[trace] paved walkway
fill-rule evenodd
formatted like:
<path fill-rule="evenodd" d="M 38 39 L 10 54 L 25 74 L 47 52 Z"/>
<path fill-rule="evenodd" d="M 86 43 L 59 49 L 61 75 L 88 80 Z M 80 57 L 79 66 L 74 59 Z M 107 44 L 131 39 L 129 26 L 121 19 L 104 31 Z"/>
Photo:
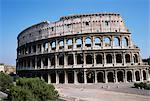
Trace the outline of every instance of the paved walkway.
<path fill-rule="evenodd" d="M 55 85 L 58 90 L 61 97 L 62 97 L 68 101 L 149 101 L 150 99 L 150 92 L 147 90 L 140 90 L 138 91 L 142 91 L 137 93 L 138 89 L 132 88 L 130 88 L 126 86 L 122 86 L 122 88 L 119 84 L 119 88 L 115 84 L 115 86 L 112 84 L 108 84 L 105 89 L 104 85 L 103 88 L 102 88 L 98 86 L 102 86 L 101 84 L 97 85 L 99 84 L 94 85 L 90 85 L 86 84 L 88 85 Z M 111 85 L 109 88 L 108 85 Z M 123 91 L 126 89 L 126 92 Z M 116 86 L 117 88 L 114 87 Z"/>

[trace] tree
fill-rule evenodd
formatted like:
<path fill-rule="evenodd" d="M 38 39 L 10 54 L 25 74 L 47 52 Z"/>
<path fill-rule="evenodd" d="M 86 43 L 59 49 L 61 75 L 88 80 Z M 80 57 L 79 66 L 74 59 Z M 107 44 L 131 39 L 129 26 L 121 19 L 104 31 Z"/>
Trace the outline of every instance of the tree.
<path fill-rule="evenodd" d="M 2 72 L 0 72 L 0 91 L 5 92 L 6 93 L 10 87 L 12 84 L 13 86 L 13 79 L 8 75 Z"/>
<path fill-rule="evenodd" d="M 48 84 L 42 80 L 38 78 L 18 78 L 20 79 L 16 80 L 16 86 L 15 84 L 12 88 L 11 86 L 10 93 L 8 96 L 8 100 L 17 101 L 53 101 L 59 98 L 57 97 L 59 96 L 57 91 L 55 89 L 53 85 L 49 84 Z"/>

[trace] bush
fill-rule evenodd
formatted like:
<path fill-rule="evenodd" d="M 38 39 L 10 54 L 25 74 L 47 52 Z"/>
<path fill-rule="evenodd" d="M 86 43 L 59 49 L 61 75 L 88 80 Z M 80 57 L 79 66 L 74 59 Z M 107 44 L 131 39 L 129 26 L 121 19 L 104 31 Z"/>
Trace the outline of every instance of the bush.
<path fill-rule="evenodd" d="M 141 88 L 142 89 L 143 88 L 149 90 L 150 90 L 150 84 L 145 83 L 141 82 L 139 83 L 134 83 L 134 87 L 137 88 Z"/>
<path fill-rule="evenodd" d="M 20 79 L 16 80 L 16 86 L 11 87 L 10 92 L 9 96 L 8 94 L 8 99 L 12 101 L 53 101 L 59 98 L 57 97 L 59 96 L 57 91 L 55 90 L 54 86 L 43 81 L 38 78 L 18 78 Z"/>
<path fill-rule="evenodd" d="M 7 93 L 9 88 L 10 88 L 11 85 L 13 85 L 13 79 L 8 75 L 2 72 L 0 72 L 0 91 Z"/>

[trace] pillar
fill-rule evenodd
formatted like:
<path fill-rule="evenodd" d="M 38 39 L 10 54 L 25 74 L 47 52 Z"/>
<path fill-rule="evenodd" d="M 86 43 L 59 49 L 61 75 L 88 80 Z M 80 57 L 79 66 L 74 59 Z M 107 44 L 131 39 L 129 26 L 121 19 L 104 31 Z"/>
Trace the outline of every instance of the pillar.
<path fill-rule="evenodd" d="M 44 48 L 42 43 L 41 45 L 41 53 L 45 52 L 44 51 Z"/>
<path fill-rule="evenodd" d="M 95 83 L 97 83 L 97 72 L 95 70 Z"/>
<path fill-rule="evenodd" d="M 73 38 L 73 49 L 77 48 L 76 47 L 76 38 Z"/>
<path fill-rule="evenodd" d="M 35 69 L 37 69 L 37 57 L 35 57 Z"/>
<path fill-rule="evenodd" d="M 67 71 L 64 71 L 65 79 L 65 84 L 68 84 L 68 78 Z"/>
<path fill-rule="evenodd" d="M 32 59 L 30 59 L 30 69 L 33 69 L 32 65 L 33 67 L 32 63 Z"/>
<path fill-rule="evenodd" d="M 134 83 L 135 81 L 136 83 L 135 71 L 133 68 L 133 79 L 132 77 Z"/>
<path fill-rule="evenodd" d="M 67 41 L 65 37 L 64 40 L 64 50 L 65 50 L 69 49 L 67 47 L 67 43 L 66 45 Z"/>
<path fill-rule="evenodd" d="M 56 84 L 59 84 L 59 76 L 57 70 L 56 73 Z"/>
<path fill-rule="evenodd" d="M 43 59 L 41 57 L 41 69 L 43 69 Z"/>
<path fill-rule="evenodd" d="M 51 45 L 49 41 L 48 46 L 48 52 L 52 51 L 51 50 Z"/>
<path fill-rule="evenodd" d="M 77 74 L 77 73 L 74 69 L 74 83 L 77 84 L 78 83 Z"/>
<path fill-rule="evenodd" d="M 94 62 L 93 60 L 94 67 L 96 64 L 96 54 L 94 52 L 93 57 Z"/>
<path fill-rule="evenodd" d="M 143 82 L 143 73 L 141 69 L 140 72 L 140 81 Z"/>
<path fill-rule="evenodd" d="M 104 52 L 104 61 L 103 65 L 106 65 L 106 54 Z"/>
<path fill-rule="evenodd" d="M 116 64 L 116 56 L 114 52 L 113 54 L 113 62 L 115 66 Z"/>
<path fill-rule="evenodd" d="M 107 72 L 106 70 L 105 73 L 105 83 L 108 83 Z"/>
<path fill-rule="evenodd" d="M 68 66 L 67 65 L 67 57 L 65 53 L 64 54 L 64 67 Z"/>
<path fill-rule="evenodd" d="M 124 82 L 127 83 L 127 70 L 125 70 L 124 78 Z"/>
<path fill-rule="evenodd" d="M 73 56 L 74 66 L 78 65 L 77 64 L 76 59 L 76 55 L 77 54 L 73 53 Z"/>
<path fill-rule="evenodd" d="M 50 57 L 48 57 L 48 70 L 50 68 L 51 64 Z"/>
<path fill-rule="evenodd" d="M 48 84 L 52 83 L 51 82 L 51 77 L 49 73 L 48 74 Z"/>
<path fill-rule="evenodd" d="M 85 45 L 85 38 L 83 36 L 82 40 L 83 44 L 80 45 L 82 45 L 82 49 L 84 49 Z"/>
<path fill-rule="evenodd" d="M 84 68 L 84 84 L 87 84 L 87 80 L 86 71 Z"/>
<path fill-rule="evenodd" d="M 125 53 L 122 54 L 123 58 L 123 63 L 125 66 L 126 62 L 125 57 Z"/>
<path fill-rule="evenodd" d="M 55 54 L 55 68 L 57 68 L 58 64 L 57 54 Z"/>
<path fill-rule="evenodd" d="M 114 72 L 115 76 L 115 81 L 114 79 L 115 83 L 118 83 L 117 73 L 116 69 Z"/>
<path fill-rule="evenodd" d="M 84 52 L 83 54 L 84 66 L 86 65 L 86 56 Z"/>

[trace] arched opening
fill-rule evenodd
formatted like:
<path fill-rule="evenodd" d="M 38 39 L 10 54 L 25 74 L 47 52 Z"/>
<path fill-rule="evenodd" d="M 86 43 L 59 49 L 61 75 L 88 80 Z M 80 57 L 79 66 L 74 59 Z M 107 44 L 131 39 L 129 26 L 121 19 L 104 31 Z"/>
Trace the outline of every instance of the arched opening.
<path fill-rule="evenodd" d="M 59 75 L 59 83 L 64 83 L 65 81 L 64 76 L 65 78 L 64 72 L 60 72 Z"/>
<path fill-rule="evenodd" d="M 68 54 L 68 65 L 73 65 L 74 61 L 73 58 L 73 54 Z"/>
<path fill-rule="evenodd" d="M 123 37 L 122 42 L 123 47 L 124 46 L 128 46 L 128 39 L 125 37 Z"/>
<path fill-rule="evenodd" d="M 111 42 L 109 37 L 105 37 L 104 40 L 104 46 L 107 47 L 111 46 Z"/>
<path fill-rule="evenodd" d="M 48 43 L 46 42 L 43 44 L 44 52 L 48 52 Z"/>
<path fill-rule="evenodd" d="M 114 46 L 120 46 L 120 41 L 118 37 L 115 37 L 114 40 Z"/>
<path fill-rule="evenodd" d="M 52 43 L 51 41 L 51 46 L 52 50 L 55 50 L 56 48 L 56 42 L 54 40 Z"/>
<path fill-rule="evenodd" d="M 48 66 L 48 58 L 43 58 L 43 64 L 44 66 Z"/>
<path fill-rule="evenodd" d="M 100 47 L 101 45 L 101 43 L 100 38 L 95 38 L 94 41 L 95 47 Z"/>
<path fill-rule="evenodd" d="M 143 72 L 143 80 L 146 80 L 146 73 L 144 69 Z"/>
<path fill-rule="evenodd" d="M 97 75 L 97 82 L 99 82 L 104 83 L 104 76 L 102 72 L 98 72 Z"/>
<path fill-rule="evenodd" d="M 96 64 L 102 64 L 102 55 L 96 55 Z"/>
<path fill-rule="evenodd" d="M 83 55 L 81 54 L 77 54 L 77 64 L 83 64 Z"/>
<path fill-rule="evenodd" d="M 74 72 L 72 71 L 68 71 L 68 83 L 74 83 Z"/>
<path fill-rule="evenodd" d="M 122 63 L 122 55 L 120 54 L 116 54 L 116 63 Z"/>
<path fill-rule="evenodd" d="M 91 47 L 91 40 L 88 36 L 85 40 L 85 46 L 87 47 Z"/>
<path fill-rule="evenodd" d="M 140 81 L 140 76 L 139 71 L 136 71 L 135 73 L 136 81 Z"/>
<path fill-rule="evenodd" d="M 112 55 L 111 54 L 107 54 L 106 57 L 107 64 L 108 63 L 112 63 Z"/>
<path fill-rule="evenodd" d="M 63 49 L 64 47 L 64 43 L 62 39 L 59 43 L 59 49 Z"/>
<path fill-rule="evenodd" d="M 87 77 L 87 83 L 94 83 L 95 82 L 95 78 L 94 80 L 95 76 L 93 71 L 89 71 L 89 73 L 88 71 L 86 75 Z"/>
<path fill-rule="evenodd" d="M 51 83 L 56 83 L 56 73 L 51 73 L 50 75 L 51 79 Z"/>
<path fill-rule="evenodd" d="M 122 71 L 118 71 L 117 74 L 117 78 L 118 82 L 123 82 L 123 72 Z"/>
<path fill-rule="evenodd" d="M 127 80 L 128 82 L 132 82 L 132 73 L 133 72 L 129 71 L 127 73 Z"/>
<path fill-rule="evenodd" d="M 138 63 L 138 58 L 137 54 L 134 54 L 133 59 L 134 57 L 134 63 Z"/>
<path fill-rule="evenodd" d="M 51 61 L 51 66 L 54 66 L 55 64 L 55 56 L 53 54 L 50 59 Z"/>
<path fill-rule="evenodd" d="M 80 83 L 84 83 L 84 72 L 78 72 L 77 74 L 78 82 Z"/>
<path fill-rule="evenodd" d="M 108 82 L 114 82 L 114 76 L 112 72 L 108 72 L 107 76 L 108 80 Z"/>
<path fill-rule="evenodd" d="M 127 54 L 125 56 L 126 63 L 130 63 L 130 56 L 131 55 Z"/>
<path fill-rule="evenodd" d="M 42 76 L 44 80 L 44 81 L 48 83 L 48 75 L 46 74 L 42 74 Z"/>
<path fill-rule="evenodd" d="M 76 42 L 77 48 L 80 48 L 82 44 L 82 40 L 81 39 L 77 39 Z"/>
<path fill-rule="evenodd" d="M 92 56 L 91 55 L 87 55 L 86 58 L 86 64 L 92 64 Z"/>
<path fill-rule="evenodd" d="M 59 65 L 64 65 L 64 55 L 62 54 L 60 55 L 59 56 Z"/>
<path fill-rule="evenodd" d="M 73 48 L 73 44 L 72 39 L 68 39 L 67 43 L 68 45 L 68 49 L 69 49 Z"/>

